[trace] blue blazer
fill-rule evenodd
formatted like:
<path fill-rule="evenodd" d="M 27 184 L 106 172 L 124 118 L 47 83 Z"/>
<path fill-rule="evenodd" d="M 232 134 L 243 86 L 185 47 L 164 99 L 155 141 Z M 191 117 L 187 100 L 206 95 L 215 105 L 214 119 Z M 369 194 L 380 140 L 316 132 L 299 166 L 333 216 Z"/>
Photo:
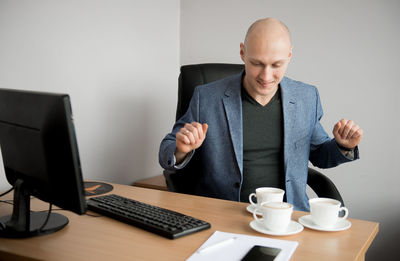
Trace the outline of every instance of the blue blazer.
<path fill-rule="evenodd" d="M 221 80 L 197 87 L 194 92 L 188 109 L 185 115 L 175 123 L 172 132 L 165 137 L 160 145 L 159 158 L 160 165 L 165 169 L 174 170 L 174 154 L 176 147 L 175 134 L 188 122 L 208 123 L 209 127 L 203 145 L 194 152 L 201 159 L 202 169 L 201 178 L 196 182 L 195 194 L 231 200 L 239 201 L 241 188 L 243 180 L 243 140 L 241 87 L 242 73 Z M 317 89 L 313 86 L 284 77 L 280 83 L 280 87 L 283 107 L 284 127 L 284 165 L 286 188 L 286 197 L 288 202 L 294 205 L 295 209 L 309 211 L 308 199 L 306 192 L 309 160 L 315 166 L 322 168 L 330 168 L 351 160 L 341 153 L 334 139 L 330 138 L 321 125 L 320 120 L 323 114 L 319 96 Z M 356 148 L 354 158 L 358 159 L 358 149 Z"/>

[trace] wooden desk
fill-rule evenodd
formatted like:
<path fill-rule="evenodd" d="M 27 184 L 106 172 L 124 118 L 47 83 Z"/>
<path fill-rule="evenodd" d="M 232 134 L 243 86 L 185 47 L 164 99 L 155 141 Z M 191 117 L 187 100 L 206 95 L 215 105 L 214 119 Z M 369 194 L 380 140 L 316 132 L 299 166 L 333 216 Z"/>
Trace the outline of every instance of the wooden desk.
<path fill-rule="evenodd" d="M 251 214 L 246 211 L 247 204 L 229 201 L 194 196 L 144 188 L 112 184 L 116 187 L 112 192 L 148 203 L 170 209 L 205 220 L 211 223 L 211 229 L 173 240 L 167 239 L 151 233 L 106 217 L 79 216 L 68 211 L 58 211 L 69 218 L 70 222 L 64 229 L 52 234 L 34 238 L 24 239 L 0 239 L 0 259 L 13 260 L 29 260 L 33 259 L 50 260 L 180 260 L 186 259 L 217 230 L 226 232 L 237 233 L 259 236 L 267 236 L 251 229 L 249 223 L 253 219 Z M 291 259 L 294 260 L 363 260 L 366 252 L 378 232 L 378 223 L 351 219 L 352 226 L 349 230 L 338 232 L 319 232 L 305 228 L 301 233 L 289 236 L 270 238 L 298 241 L 299 245 Z M 44 210 L 49 206 L 34 198 L 31 203 L 33 210 Z M 11 205 L 0 203 L 0 216 L 11 213 Z M 305 212 L 294 212 L 293 219 L 297 220 Z"/>

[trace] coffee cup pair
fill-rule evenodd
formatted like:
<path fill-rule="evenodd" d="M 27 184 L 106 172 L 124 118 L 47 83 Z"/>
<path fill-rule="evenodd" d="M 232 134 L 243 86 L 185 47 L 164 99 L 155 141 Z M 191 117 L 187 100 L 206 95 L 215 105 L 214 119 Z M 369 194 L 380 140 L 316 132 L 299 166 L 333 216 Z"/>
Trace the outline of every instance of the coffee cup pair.
<path fill-rule="evenodd" d="M 345 207 L 341 207 L 341 202 L 337 200 L 328 198 L 314 198 L 309 200 L 311 216 L 312 221 L 318 226 L 322 228 L 331 228 L 335 226 L 339 221 L 344 220 L 348 217 L 349 210 Z M 344 210 L 344 216 L 339 218 L 339 213 Z"/>
<path fill-rule="evenodd" d="M 254 190 L 257 192 L 249 194 L 249 201 L 253 207 L 257 208 L 256 209 L 260 207 L 262 203 L 266 202 L 270 202 L 274 201 L 275 202 L 282 202 L 285 191 L 281 189 L 272 187 L 261 187 Z M 253 197 L 256 197 L 257 201 L 257 203 L 253 202 Z"/>
<path fill-rule="evenodd" d="M 285 232 L 291 220 L 291 216 L 293 211 L 293 207 L 290 203 L 282 202 L 285 191 L 281 189 L 268 187 L 256 188 L 256 192 L 249 195 L 249 200 L 251 204 L 255 207 L 255 211 L 253 213 L 254 219 L 264 226 L 267 230 L 275 232 Z M 252 200 L 253 196 L 257 198 L 257 203 L 254 203 Z M 262 219 L 258 218 L 257 215 L 262 215 Z"/>

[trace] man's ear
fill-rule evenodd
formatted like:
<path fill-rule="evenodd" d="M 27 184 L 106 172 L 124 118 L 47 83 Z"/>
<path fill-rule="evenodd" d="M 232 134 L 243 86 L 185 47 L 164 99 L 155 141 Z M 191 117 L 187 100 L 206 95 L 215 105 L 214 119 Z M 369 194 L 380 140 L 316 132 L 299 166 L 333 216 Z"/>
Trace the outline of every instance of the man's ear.
<path fill-rule="evenodd" d="M 245 56 L 244 58 L 245 54 L 245 50 L 244 49 L 245 47 L 243 43 L 240 43 L 240 55 L 243 62 L 245 62 Z"/>
<path fill-rule="evenodd" d="M 292 57 L 293 51 L 293 45 L 291 45 L 288 58 L 289 58 L 289 61 Z"/>

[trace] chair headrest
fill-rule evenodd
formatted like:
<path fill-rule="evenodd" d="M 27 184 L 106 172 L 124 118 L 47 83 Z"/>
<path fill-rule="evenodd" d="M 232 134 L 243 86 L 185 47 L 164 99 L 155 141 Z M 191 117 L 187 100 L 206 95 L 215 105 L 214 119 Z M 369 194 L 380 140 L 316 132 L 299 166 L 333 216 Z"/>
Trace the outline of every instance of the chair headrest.
<path fill-rule="evenodd" d="M 240 73 L 244 68 L 243 64 L 210 63 L 209 63 L 204 64 L 199 64 L 185 65 L 181 67 L 179 79 L 178 94 L 178 102 L 176 114 L 176 121 L 185 113 L 187 109 L 194 91 L 195 87 L 215 81 L 236 74 Z"/>

